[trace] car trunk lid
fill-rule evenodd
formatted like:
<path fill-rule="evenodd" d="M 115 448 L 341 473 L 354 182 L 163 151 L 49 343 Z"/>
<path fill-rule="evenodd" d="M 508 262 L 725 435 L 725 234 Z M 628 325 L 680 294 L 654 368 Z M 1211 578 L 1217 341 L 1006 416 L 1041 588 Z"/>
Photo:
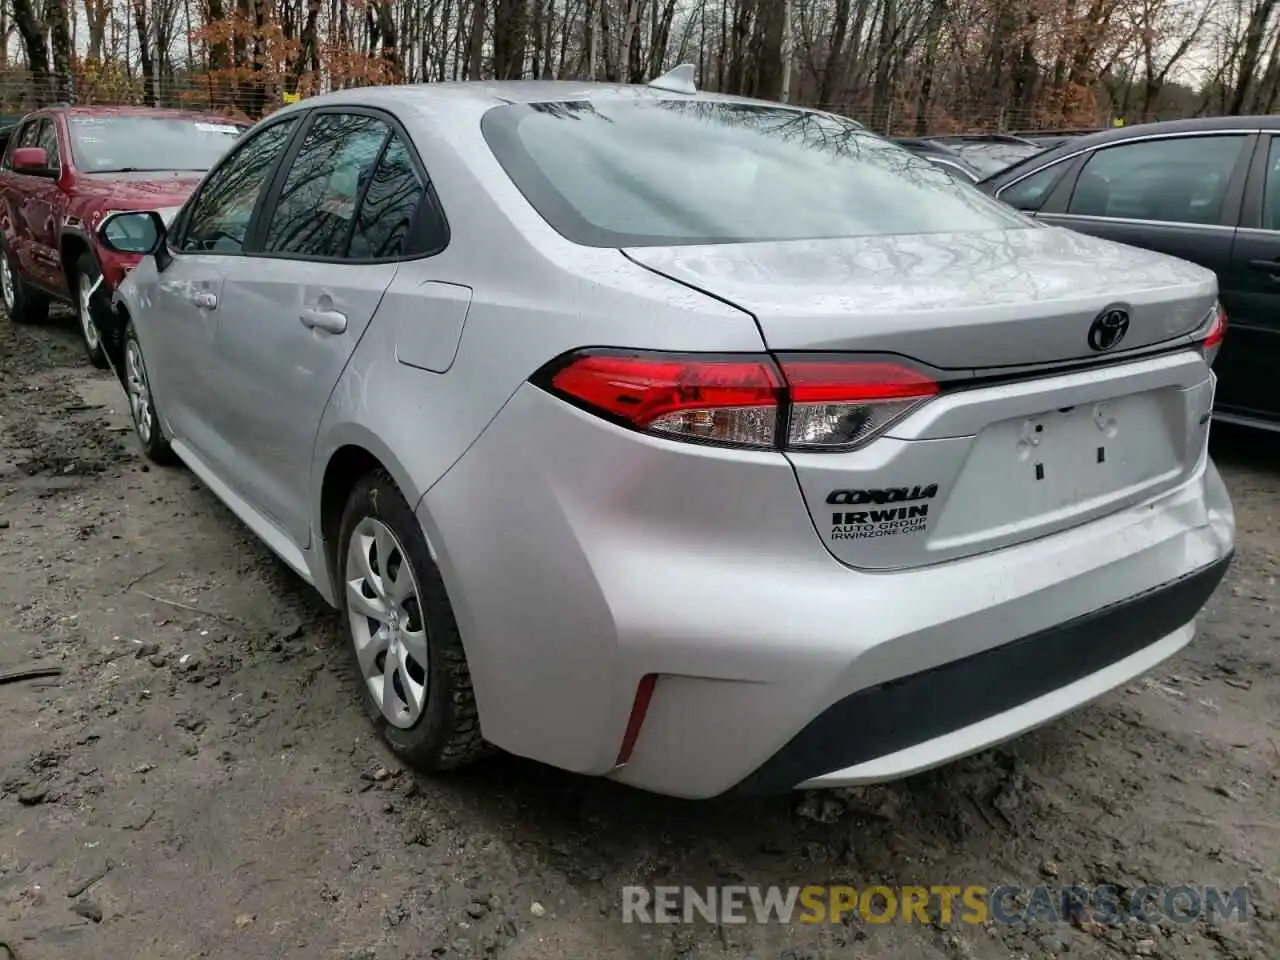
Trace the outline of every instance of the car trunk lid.
<path fill-rule="evenodd" d="M 626 255 L 657 272 L 735 304 L 755 315 L 768 348 L 780 355 L 809 353 L 887 356 L 934 374 L 943 389 L 869 443 L 847 452 L 788 452 L 819 536 L 839 560 L 863 569 L 898 569 L 955 559 L 1041 537 L 1148 501 L 1186 482 L 1205 457 L 1214 380 L 1201 354 L 1188 348 L 1217 299 L 1214 275 L 1178 260 L 1053 229 L 1026 229 L 1006 233 L 628 250 Z M 1129 328 L 1114 351 L 1097 351 L 1088 342 L 1094 320 L 1112 308 L 1128 312 Z"/>
<path fill-rule="evenodd" d="M 949 370 L 1058 363 L 1097 356 L 1088 345 L 1088 328 L 1103 309 L 1120 304 L 1131 314 L 1130 327 L 1119 349 L 1128 351 L 1176 340 L 1199 327 L 1217 294 L 1213 273 L 1173 258 L 1058 228 L 1033 226 L 1023 229 L 947 234 L 890 236 L 827 240 L 632 248 L 624 251 L 630 259 L 669 278 L 722 298 L 752 313 L 770 350 L 891 352 Z"/>

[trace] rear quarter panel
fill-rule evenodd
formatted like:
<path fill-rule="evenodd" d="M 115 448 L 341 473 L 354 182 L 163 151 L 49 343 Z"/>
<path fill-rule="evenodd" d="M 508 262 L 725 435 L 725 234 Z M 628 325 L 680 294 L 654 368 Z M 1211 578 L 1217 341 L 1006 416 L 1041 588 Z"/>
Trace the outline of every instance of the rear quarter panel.
<path fill-rule="evenodd" d="M 474 107 L 435 103 L 430 114 L 394 111 L 414 139 L 450 223 L 451 241 L 441 254 L 401 264 L 394 284 L 400 291 L 424 283 L 458 284 L 474 291 L 455 356 L 446 373 L 436 373 L 399 361 L 396 338 L 400 326 L 377 313 L 336 385 L 319 426 L 311 476 L 312 530 L 321 531 L 319 504 L 325 469 L 334 452 L 348 443 L 362 446 L 383 462 L 412 506 L 464 453 L 524 381 L 546 362 L 569 350 L 589 346 L 614 346 L 683 351 L 758 351 L 764 348 L 756 326 L 749 314 L 649 272 L 625 259 L 618 251 L 579 247 L 566 241 L 545 224 L 502 171 L 479 133 L 479 114 Z"/>

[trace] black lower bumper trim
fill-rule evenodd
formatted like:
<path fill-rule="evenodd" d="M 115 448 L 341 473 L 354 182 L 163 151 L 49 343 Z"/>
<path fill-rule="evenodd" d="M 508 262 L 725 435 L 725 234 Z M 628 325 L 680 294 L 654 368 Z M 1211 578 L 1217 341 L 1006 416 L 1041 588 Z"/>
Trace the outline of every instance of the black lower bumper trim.
<path fill-rule="evenodd" d="M 804 781 L 922 743 L 1018 706 L 1096 672 L 1151 645 L 1193 620 L 1222 580 L 1232 559 L 1230 554 L 1218 562 L 1168 584 L 999 647 L 853 693 L 824 711 L 730 793 L 757 795 L 788 792 Z"/>

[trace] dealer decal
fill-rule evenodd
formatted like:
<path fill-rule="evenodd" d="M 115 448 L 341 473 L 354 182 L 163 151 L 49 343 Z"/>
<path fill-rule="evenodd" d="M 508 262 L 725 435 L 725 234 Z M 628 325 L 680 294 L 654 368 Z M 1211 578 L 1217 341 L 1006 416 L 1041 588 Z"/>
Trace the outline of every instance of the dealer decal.
<path fill-rule="evenodd" d="M 926 486 L 902 487 L 879 489 L 849 489 L 832 491 L 827 498 L 827 504 L 867 507 L 863 509 L 837 511 L 832 513 L 831 539 L 866 539 L 923 532 L 927 528 L 929 504 L 917 502 L 934 498 L 939 490 L 935 483 Z"/>

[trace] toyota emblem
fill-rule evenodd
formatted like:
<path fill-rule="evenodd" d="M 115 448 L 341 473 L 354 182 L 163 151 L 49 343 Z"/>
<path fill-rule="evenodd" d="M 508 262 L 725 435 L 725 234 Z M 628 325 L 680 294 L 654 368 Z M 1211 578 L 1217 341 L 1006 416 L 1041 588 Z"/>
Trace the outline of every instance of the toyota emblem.
<path fill-rule="evenodd" d="M 1113 349 L 1125 338 L 1130 325 L 1130 315 L 1126 310 L 1119 308 L 1107 308 L 1095 318 L 1088 331 L 1088 345 L 1094 352 L 1103 352 Z"/>

